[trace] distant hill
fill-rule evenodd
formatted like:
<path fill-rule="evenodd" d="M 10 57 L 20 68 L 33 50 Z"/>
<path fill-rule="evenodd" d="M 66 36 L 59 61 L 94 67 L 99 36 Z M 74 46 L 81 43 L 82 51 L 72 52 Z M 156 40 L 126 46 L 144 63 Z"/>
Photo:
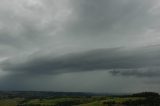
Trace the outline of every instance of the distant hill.
<path fill-rule="evenodd" d="M 159 97 L 159 94 L 158 93 L 150 92 L 134 93 L 136 94 L 126 95 L 119 94 L 115 95 L 117 94 L 101 93 L 95 93 L 79 92 L 60 92 L 44 91 L 0 91 L 0 98 L 14 98 L 18 97 L 23 98 L 48 98 L 65 96 L 121 96 L 119 97 L 126 96 L 141 97 Z"/>
<path fill-rule="evenodd" d="M 55 92 L 41 91 L 0 91 L 0 97 L 3 98 L 13 98 L 17 97 L 24 98 L 48 98 L 60 96 L 91 96 L 95 94 L 89 93 L 74 92 Z"/>
<path fill-rule="evenodd" d="M 59 92 L 43 91 L 0 91 L 0 98 L 14 98 L 18 97 L 23 98 L 49 98 L 56 97 L 60 96 L 58 97 L 65 96 L 114 96 L 111 94 L 104 93 L 106 94 L 100 93 L 92 93 L 76 92 Z"/>
<path fill-rule="evenodd" d="M 152 92 L 140 92 L 142 93 L 137 93 L 132 95 L 132 96 L 137 97 L 159 97 L 160 95 L 158 93 Z"/>

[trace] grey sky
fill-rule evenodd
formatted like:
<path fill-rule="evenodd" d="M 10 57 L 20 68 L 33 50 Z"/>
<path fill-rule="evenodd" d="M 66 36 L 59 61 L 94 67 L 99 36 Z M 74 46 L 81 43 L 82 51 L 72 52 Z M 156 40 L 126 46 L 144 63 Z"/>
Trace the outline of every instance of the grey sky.
<path fill-rule="evenodd" d="M 160 28 L 160 0 L 11 0 L 1 0 L 0 3 L 0 89 L 5 90 L 37 90 L 70 91 L 113 92 L 119 93 L 122 92 L 155 91 L 160 92 L 159 87 L 160 77 L 160 34 L 159 28 Z"/>

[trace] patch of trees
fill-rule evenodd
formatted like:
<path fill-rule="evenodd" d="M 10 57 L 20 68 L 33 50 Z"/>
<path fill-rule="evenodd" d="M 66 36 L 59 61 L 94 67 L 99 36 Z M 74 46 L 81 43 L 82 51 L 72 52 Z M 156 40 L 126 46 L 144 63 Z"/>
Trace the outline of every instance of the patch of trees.
<path fill-rule="evenodd" d="M 158 93 L 152 92 L 141 92 L 143 93 L 138 93 L 131 95 L 134 97 L 148 97 L 146 98 L 151 97 L 159 97 L 160 95 Z"/>

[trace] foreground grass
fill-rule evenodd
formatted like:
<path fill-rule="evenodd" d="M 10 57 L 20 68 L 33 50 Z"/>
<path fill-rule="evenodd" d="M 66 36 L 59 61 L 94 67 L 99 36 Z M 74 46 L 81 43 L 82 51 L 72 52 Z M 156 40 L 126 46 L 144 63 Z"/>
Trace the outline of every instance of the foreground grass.
<path fill-rule="evenodd" d="M 118 104 L 122 104 L 128 101 L 135 101 L 139 100 L 143 100 L 146 98 L 134 97 L 120 98 L 114 97 L 116 98 L 108 98 L 105 100 L 94 101 L 94 102 L 83 104 L 77 105 L 80 106 L 106 106 L 106 105 L 111 103 Z"/>
<path fill-rule="evenodd" d="M 20 102 L 24 99 L 17 98 L 13 98 L 15 99 L 1 99 L 0 102 L 0 106 L 17 106 L 19 102 Z"/>
<path fill-rule="evenodd" d="M 76 98 L 78 97 L 66 97 L 64 98 L 59 98 L 45 99 L 34 99 L 28 100 L 22 103 L 21 105 L 25 105 L 26 106 L 27 105 L 28 106 L 32 105 L 45 106 L 43 105 L 48 106 L 60 106 L 58 105 L 63 106 L 69 106 L 81 104 L 87 103 L 93 101 L 93 99 L 92 98 L 80 97 Z"/>
<path fill-rule="evenodd" d="M 52 106 L 64 103 L 68 104 L 66 103 L 70 104 L 68 103 L 72 103 L 76 100 L 72 98 L 60 98 L 56 99 L 34 99 L 29 101 L 24 104 L 29 105 L 54 105 Z"/>
<path fill-rule="evenodd" d="M 120 104 L 125 103 L 123 102 L 131 101 L 144 100 L 146 98 L 138 97 L 129 97 L 125 98 L 111 98 L 104 101 L 102 102 L 114 102 Z"/>

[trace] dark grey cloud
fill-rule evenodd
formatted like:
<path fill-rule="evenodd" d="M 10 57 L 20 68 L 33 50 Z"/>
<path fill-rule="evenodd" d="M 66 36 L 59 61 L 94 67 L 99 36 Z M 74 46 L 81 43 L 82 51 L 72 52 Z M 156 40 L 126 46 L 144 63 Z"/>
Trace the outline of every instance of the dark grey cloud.
<path fill-rule="evenodd" d="M 160 75 L 160 67 L 156 66 L 158 67 L 154 67 L 150 68 L 152 67 L 148 68 L 141 68 L 127 69 L 115 69 L 109 72 L 113 75 L 116 75 L 129 76 L 144 77 L 150 77 L 154 78 L 155 77 L 159 77 Z"/>
<path fill-rule="evenodd" d="M 70 38 L 71 42 L 84 48 L 102 48 L 100 47 L 107 48 L 121 46 L 132 46 L 149 45 L 154 43 L 158 43 L 157 39 L 158 37 L 157 33 L 156 35 L 155 28 L 160 25 L 159 24 L 159 19 L 160 15 L 158 14 L 154 14 L 152 10 L 154 10 L 155 6 L 158 4 L 157 0 L 152 1 L 148 0 L 144 1 L 134 0 L 120 0 L 122 1 L 116 0 L 102 0 L 98 1 L 94 0 L 82 0 L 80 1 L 72 0 L 73 8 L 72 6 L 73 10 L 72 17 L 67 21 L 68 23 L 66 29 L 65 27 L 66 33 L 65 31 L 66 36 Z"/>
<path fill-rule="evenodd" d="M 58 57 L 47 56 L 35 58 L 33 58 L 30 60 L 18 62 L 10 62 L 9 60 L 5 62 L 0 66 L 2 66 L 2 70 L 7 71 L 24 73 L 26 74 L 28 73 L 32 75 L 33 74 L 37 75 L 42 74 L 53 74 L 72 72 L 81 72 L 99 70 L 112 70 L 114 71 L 109 71 L 114 75 L 120 74 L 118 75 L 134 76 L 136 75 L 141 77 L 142 76 L 148 76 L 146 77 L 153 76 L 159 76 L 160 74 L 159 70 L 160 60 L 160 54 L 159 56 L 160 51 L 158 50 L 160 47 L 158 46 L 151 46 L 153 47 L 140 48 L 133 50 L 126 50 L 123 48 L 103 49 L 99 49 L 78 53 L 76 53 L 65 55 Z"/>
<path fill-rule="evenodd" d="M 116 38 L 123 37 L 121 36 L 126 37 L 132 36 L 131 34 L 136 33 L 134 34 L 139 33 L 145 30 L 153 25 L 155 25 L 156 21 L 158 21 L 157 17 L 154 16 L 149 13 L 150 10 L 153 6 L 153 1 L 148 0 L 144 1 L 134 0 L 135 1 L 129 0 L 120 0 L 122 1 L 116 0 L 99 0 L 101 1 L 93 0 L 85 0 L 77 1 L 73 0 L 73 4 L 75 9 L 75 13 L 77 16 L 73 22 L 73 24 L 71 23 L 73 30 L 69 33 L 73 33 L 74 36 L 78 35 L 85 36 L 105 36 L 113 39 L 116 35 Z M 155 19 L 157 20 L 152 20 Z M 107 36 L 106 34 L 107 31 Z M 127 34 L 126 36 L 124 35 Z"/>

